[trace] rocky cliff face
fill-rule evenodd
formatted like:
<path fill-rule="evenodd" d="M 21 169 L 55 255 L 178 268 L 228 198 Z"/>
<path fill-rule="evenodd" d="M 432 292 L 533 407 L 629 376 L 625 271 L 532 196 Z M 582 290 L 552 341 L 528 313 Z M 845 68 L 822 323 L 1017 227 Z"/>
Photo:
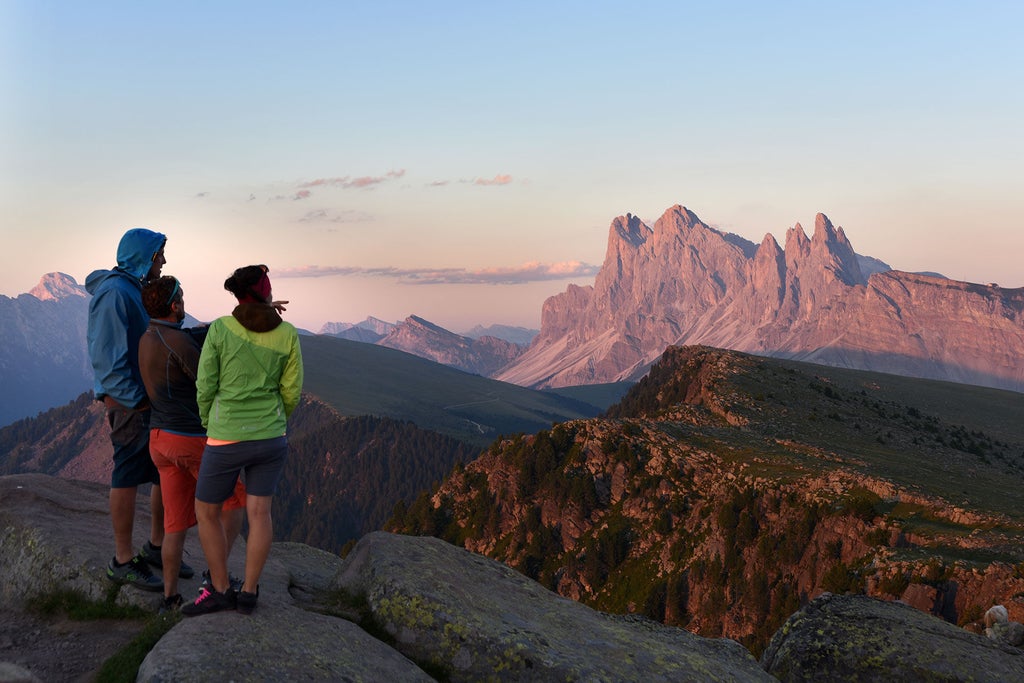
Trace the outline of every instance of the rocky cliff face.
<path fill-rule="evenodd" d="M 92 372 L 86 350 L 86 330 L 88 310 L 88 294 L 69 276 L 62 273 L 51 273 L 42 277 L 38 285 L 29 293 L 13 298 L 0 295 L 0 375 L 3 379 L 5 391 L 0 392 L 0 426 L 67 402 L 92 386 Z"/>
<path fill-rule="evenodd" d="M 798 223 L 787 232 L 784 249 L 768 234 L 759 246 L 709 227 L 684 206 L 671 207 L 651 228 L 629 213 L 611 224 L 605 261 L 592 287 L 573 286 L 543 304 L 541 331 L 527 352 L 495 377 L 508 382 L 543 387 L 638 379 L 668 345 L 702 344 L 765 355 L 1024 391 L 1024 368 L 1013 361 L 1024 353 L 1024 289 L 1011 290 L 887 270 L 875 260 L 858 257 L 844 232 L 819 213 L 810 238 Z"/>

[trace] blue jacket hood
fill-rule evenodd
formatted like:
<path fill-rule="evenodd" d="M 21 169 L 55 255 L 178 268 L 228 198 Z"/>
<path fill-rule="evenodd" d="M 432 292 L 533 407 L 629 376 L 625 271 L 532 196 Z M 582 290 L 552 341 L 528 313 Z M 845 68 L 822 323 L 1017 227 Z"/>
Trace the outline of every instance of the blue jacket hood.
<path fill-rule="evenodd" d="M 160 233 L 143 228 L 134 228 L 127 231 L 120 240 L 117 251 L 117 265 L 113 270 L 101 269 L 91 272 L 85 279 L 85 290 L 94 295 L 100 283 L 111 276 L 129 276 L 139 286 L 148 273 L 152 265 L 153 256 L 161 249 L 166 241 L 166 236 Z"/>
<path fill-rule="evenodd" d="M 120 240 L 117 251 L 117 268 L 131 275 L 141 281 L 148 273 L 152 265 L 154 255 L 162 248 L 167 238 L 163 234 L 143 228 L 134 228 L 127 231 Z"/>

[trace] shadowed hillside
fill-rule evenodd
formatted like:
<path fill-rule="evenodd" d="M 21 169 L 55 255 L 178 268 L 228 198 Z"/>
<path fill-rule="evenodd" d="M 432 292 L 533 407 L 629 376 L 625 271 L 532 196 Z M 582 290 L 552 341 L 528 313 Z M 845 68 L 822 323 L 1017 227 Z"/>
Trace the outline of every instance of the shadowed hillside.
<path fill-rule="evenodd" d="M 344 416 L 369 414 L 411 421 L 424 428 L 440 432 L 484 447 L 501 434 L 532 433 L 564 420 L 597 415 L 601 407 L 551 392 L 536 391 L 470 374 L 394 349 L 330 337 L 302 336 L 301 340 L 304 363 L 307 369 L 304 391 L 316 395 Z"/>
<path fill-rule="evenodd" d="M 274 516 L 278 539 L 300 542 L 335 553 L 370 531 L 380 529 L 398 504 L 409 504 L 423 491 L 437 485 L 451 470 L 455 464 L 468 462 L 478 455 L 479 450 L 454 438 L 421 428 L 410 422 L 371 416 L 344 418 L 320 401 L 306 397 L 289 422 L 289 455 L 274 504 Z"/>

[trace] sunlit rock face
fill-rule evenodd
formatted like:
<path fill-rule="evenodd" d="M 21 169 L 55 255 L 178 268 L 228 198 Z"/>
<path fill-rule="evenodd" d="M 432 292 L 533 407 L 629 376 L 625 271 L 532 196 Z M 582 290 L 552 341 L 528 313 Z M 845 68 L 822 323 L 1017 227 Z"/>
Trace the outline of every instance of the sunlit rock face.
<path fill-rule="evenodd" d="M 704 224 L 693 212 L 679 205 L 670 208 L 650 228 L 632 214 L 617 218 L 611 224 L 605 261 L 592 287 L 573 286 L 544 302 L 541 331 L 527 351 L 497 375 L 498 379 L 528 386 L 549 387 L 638 379 L 667 346 L 699 344 L 840 366 L 1024 391 L 1024 367 L 1014 361 L 1024 353 L 1024 290 L 954 281 L 942 277 L 889 270 L 881 261 L 857 255 L 842 228 L 836 228 L 824 214 L 818 214 L 810 238 L 799 223 L 787 231 L 784 248 L 770 234 L 758 245 Z"/>
<path fill-rule="evenodd" d="M 5 390 L 0 397 L 0 427 L 69 401 L 92 386 L 92 371 L 86 352 L 86 332 L 89 298 L 85 290 L 71 277 L 61 272 L 44 275 L 31 291 L 13 298 L 0 295 L 0 335 L 3 339 L 0 349 L 0 374 Z"/>

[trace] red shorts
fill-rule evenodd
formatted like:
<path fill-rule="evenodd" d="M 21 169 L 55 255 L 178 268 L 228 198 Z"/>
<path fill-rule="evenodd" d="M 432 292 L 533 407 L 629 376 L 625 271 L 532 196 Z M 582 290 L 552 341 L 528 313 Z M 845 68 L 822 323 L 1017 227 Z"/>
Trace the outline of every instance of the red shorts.
<path fill-rule="evenodd" d="M 167 533 L 184 531 L 196 524 L 195 507 L 195 495 L 197 479 L 203 451 L 206 443 L 206 436 L 187 436 L 152 428 L 150 435 L 149 448 L 152 459 L 160 474 L 160 483 L 164 512 L 164 528 Z M 224 509 L 230 510 L 246 507 L 245 488 L 239 479 L 232 495 L 224 504 Z"/>

